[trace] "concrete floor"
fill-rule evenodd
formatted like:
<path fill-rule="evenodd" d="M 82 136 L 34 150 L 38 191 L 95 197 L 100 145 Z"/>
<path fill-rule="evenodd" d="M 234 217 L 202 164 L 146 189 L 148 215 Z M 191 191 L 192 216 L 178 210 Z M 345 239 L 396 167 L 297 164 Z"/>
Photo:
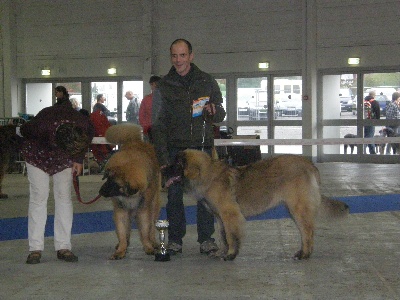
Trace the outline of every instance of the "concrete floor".
<path fill-rule="evenodd" d="M 79 256 L 79 263 L 67 263 L 57 260 L 54 250 L 52 237 L 47 238 L 41 264 L 28 266 L 25 262 L 28 251 L 27 239 L 0 241 L 0 299 L 400 299 L 400 200 L 396 210 L 384 212 L 352 213 L 347 219 L 333 222 L 321 221 L 316 232 L 314 252 L 310 260 L 304 261 L 295 261 L 291 258 L 300 245 L 298 230 L 290 219 L 269 219 L 247 222 L 245 239 L 239 256 L 232 262 L 219 261 L 200 254 L 195 225 L 190 225 L 184 241 L 183 254 L 175 256 L 168 262 L 155 262 L 153 256 L 147 256 L 143 253 L 136 230 L 133 230 L 129 252 L 126 258 L 120 261 L 111 261 L 107 259 L 112 253 L 117 240 L 114 231 L 79 234 L 73 235 L 73 252 Z M 321 173 L 323 194 L 335 197 L 360 196 L 367 195 L 371 198 L 376 198 L 380 195 L 393 195 L 400 198 L 400 165 L 357 164 L 345 163 L 326 163 L 317 165 Z M 0 221 L 12 218 L 26 217 L 28 205 L 28 179 L 20 174 L 11 174 L 6 177 L 3 190 L 9 194 L 9 199 L 0 201 Z M 101 174 L 81 177 L 81 193 L 84 201 L 95 197 L 101 184 Z M 84 205 L 74 201 L 74 213 L 111 211 L 111 202 L 101 199 L 92 205 Z M 49 199 L 49 215 L 54 211 L 53 200 Z M 194 205 L 193 200 L 188 198 L 187 205 Z M 113 222 L 109 219 L 103 222 Z"/>

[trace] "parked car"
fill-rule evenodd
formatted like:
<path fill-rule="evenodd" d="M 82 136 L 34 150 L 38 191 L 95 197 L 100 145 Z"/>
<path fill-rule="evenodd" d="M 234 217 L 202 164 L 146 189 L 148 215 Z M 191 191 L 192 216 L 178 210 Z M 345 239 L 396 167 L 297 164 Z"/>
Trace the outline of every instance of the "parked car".
<path fill-rule="evenodd" d="M 297 105 L 293 105 L 293 106 L 288 105 L 288 106 L 280 108 L 280 109 L 276 111 L 277 116 L 288 117 L 301 117 L 302 115 L 302 107 Z"/>
<path fill-rule="evenodd" d="M 351 112 L 353 107 L 353 98 L 350 96 L 340 96 L 341 113 L 342 112 Z"/>
<path fill-rule="evenodd" d="M 268 112 L 267 105 L 265 105 L 261 107 L 238 107 L 238 109 L 237 116 L 238 120 L 252 120 L 250 121 L 259 120 L 266 120 L 268 117 Z"/>
<path fill-rule="evenodd" d="M 249 120 L 266 120 L 268 116 L 266 115 L 268 114 L 267 105 L 260 107 L 250 108 L 249 113 Z"/>
<path fill-rule="evenodd" d="M 286 97 L 281 98 L 281 99 L 276 101 L 275 106 L 275 113 L 276 117 L 284 116 L 291 117 L 301 117 L 302 115 L 302 103 L 300 95 L 293 95 L 291 94 Z"/>
<path fill-rule="evenodd" d="M 379 102 L 381 114 L 381 116 L 386 116 L 386 108 L 387 104 L 391 102 L 391 100 L 385 95 L 376 95 L 375 98 L 375 100 Z"/>
<path fill-rule="evenodd" d="M 350 112 L 352 111 L 353 101 L 354 97 L 351 90 L 348 88 L 342 88 L 344 89 L 340 89 L 339 97 L 341 109 L 341 112 Z"/>

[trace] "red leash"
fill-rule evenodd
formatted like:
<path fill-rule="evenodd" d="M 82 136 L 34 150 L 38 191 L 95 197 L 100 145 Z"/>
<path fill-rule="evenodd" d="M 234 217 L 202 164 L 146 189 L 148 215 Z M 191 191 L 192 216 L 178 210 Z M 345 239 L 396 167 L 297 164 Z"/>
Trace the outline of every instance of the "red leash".
<path fill-rule="evenodd" d="M 85 204 L 91 204 L 98 200 L 101 196 L 100 194 L 93 199 L 87 202 L 85 202 L 81 199 L 79 187 L 79 183 L 78 176 L 77 177 L 76 172 L 74 172 L 73 175 L 73 183 L 77 198 L 80 203 Z"/>

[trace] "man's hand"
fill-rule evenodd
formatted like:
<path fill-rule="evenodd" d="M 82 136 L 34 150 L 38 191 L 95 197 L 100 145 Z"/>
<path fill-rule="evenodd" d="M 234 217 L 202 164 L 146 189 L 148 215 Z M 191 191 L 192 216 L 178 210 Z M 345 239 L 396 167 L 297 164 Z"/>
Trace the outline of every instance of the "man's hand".
<path fill-rule="evenodd" d="M 215 115 L 216 112 L 215 105 L 214 103 L 209 103 L 205 105 L 204 108 L 208 113 L 210 115 Z"/>

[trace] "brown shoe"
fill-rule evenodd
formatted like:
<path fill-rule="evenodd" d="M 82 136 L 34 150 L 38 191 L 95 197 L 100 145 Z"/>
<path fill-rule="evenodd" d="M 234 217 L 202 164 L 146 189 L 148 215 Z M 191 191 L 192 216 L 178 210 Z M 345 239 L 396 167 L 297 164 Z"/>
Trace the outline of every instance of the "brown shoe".
<path fill-rule="evenodd" d="M 28 264 L 36 264 L 40 263 L 41 255 L 41 251 L 32 251 L 28 256 L 26 262 Z"/>
<path fill-rule="evenodd" d="M 61 260 L 63 260 L 67 262 L 76 262 L 78 261 L 78 257 L 73 254 L 74 253 L 67 249 L 62 249 L 57 251 L 57 258 Z"/>

